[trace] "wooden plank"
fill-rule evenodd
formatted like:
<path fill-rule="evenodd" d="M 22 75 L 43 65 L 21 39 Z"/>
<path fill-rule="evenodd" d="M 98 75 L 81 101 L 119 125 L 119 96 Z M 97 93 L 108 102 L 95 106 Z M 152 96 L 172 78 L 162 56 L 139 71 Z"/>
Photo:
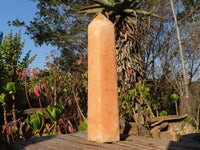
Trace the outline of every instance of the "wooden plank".
<path fill-rule="evenodd" d="M 148 123 L 152 125 L 150 126 L 153 127 L 167 121 L 171 121 L 182 120 L 188 116 L 186 113 L 185 115 L 179 116 L 181 115 L 176 116 L 178 115 L 172 115 L 164 116 L 160 116 L 147 120 Z"/>
<path fill-rule="evenodd" d="M 20 149 L 27 150 L 132 150 L 130 149 L 139 150 L 191 150 L 198 150 L 200 149 L 200 145 L 197 141 L 195 144 L 184 142 L 175 142 L 163 139 L 149 138 L 144 137 L 140 136 L 121 136 L 121 141 L 117 142 L 109 143 L 98 143 L 90 141 L 88 141 L 87 136 L 87 132 L 77 132 L 79 133 L 69 134 L 65 134 L 53 136 L 49 136 L 37 138 L 31 138 L 25 141 L 17 141 L 12 145 L 13 149 L 14 150 L 22 150 Z"/>
<path fill-rule="evenodd" d="M 124 146 L 119 146 L 115 144 L 117 143 L 98 143 L 90 141 L 87 140 L 87 132 L 82 132 L 84 133 L 79 134 L 81 133 L 75 134 L 71 134 L 70 139 L 67 140 L 72 140 L 72 139 L 76 141 L 77 141 L 82 144 L 82 147 L 84 147 L 84 146 L 89 144 L 90 145 L 100 148 L 102 147 L 104 149 L 113 149 L 111 150 L 119 149 L 124 150 L 128 149 L 123 147 Z M 66 136 L 64 135 L 65 136 L 61 136 L 57 137 L 59 138 L 63 137 L 64 139 L 65 140 L 66 140 Z"/>
<path fill-rule="evenodd" d="M 140 145 L 144 146 L 145 147 L 147 148 L 145 149 L 158 149 L 167 148 L 167 146 L 170 142 L 170 141 L 165 139 L 149 138 L 141 136 L 130 136 L 128 137 L 127 137 L 126 141 L 132 141 L 133 144 L 134 142 L 134 144 L 139 146 Z"/>

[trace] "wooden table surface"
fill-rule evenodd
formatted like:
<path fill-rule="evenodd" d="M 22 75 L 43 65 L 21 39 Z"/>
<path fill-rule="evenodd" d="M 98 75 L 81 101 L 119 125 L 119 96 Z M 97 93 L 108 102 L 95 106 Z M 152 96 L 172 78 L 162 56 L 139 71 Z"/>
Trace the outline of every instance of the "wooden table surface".
<path fill-rule="evenodd" d="M 139 136 L 129 136 L 121 135 L 121 138 L 119 142 L 105 143 L 98 143 L 90 141 L 87 140 L 87 131 L 83 131 L 72 134 L 63 134 L 54 136 L 50 136 L 35 138 L 31 138 L 25 141 L 18 141 L 13 144 L 12 147 L 13 150 L 132 150 L 130 149 L 139 150 L 200 150 L 200 140 L 196 142 L 187 141 L 181 142 L 176 142 L 162 139 L 150 138 Z"/>

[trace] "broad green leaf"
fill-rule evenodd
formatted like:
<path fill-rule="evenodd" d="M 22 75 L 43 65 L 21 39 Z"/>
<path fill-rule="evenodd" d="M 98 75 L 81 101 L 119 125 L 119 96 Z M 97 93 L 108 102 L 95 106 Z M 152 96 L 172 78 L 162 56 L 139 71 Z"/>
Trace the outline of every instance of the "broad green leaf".
<path fill-rule="evenodd" d="M 45 113 L 52 121 L 57 122 L 58 122 L 58 121 L 63 113 L 64 112 L 64 108 L 60 105 L 57 105 L 51 104 L 49 105 L 48 105 L 45 111 Z"/>
<path fill-rule="evenodd" d="M 3 104 L 5 104 L 5 96 L 7 96 L 3 93 L 1 93 L 0 98 L 0 102 Z"/>
<path fill-rule="evenodd" d="M 15 87 L 15 83 L 11 82 L 8 82 L 6 86 L 6 90 L 10 93 L 8 94 L 15 94 L 16 91 Z"/>
<path fill-rule="evenodd" d="M 33 114 L 27 117 L 25 121 L 36 133 L 38 133 L 42 130 L 44 122 L 43 124 L 43 122 L 42 115 L 40 113 L 37 113 Z"/>

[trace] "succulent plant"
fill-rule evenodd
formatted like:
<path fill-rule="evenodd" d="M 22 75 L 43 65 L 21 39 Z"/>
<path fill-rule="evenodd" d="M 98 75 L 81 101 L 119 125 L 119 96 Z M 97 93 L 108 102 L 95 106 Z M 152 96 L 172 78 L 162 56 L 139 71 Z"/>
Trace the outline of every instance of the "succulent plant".
<path fill-rule="evenodd" d="M 170 97 L 171 100 L 173 100 L 173 102 L 177 102 L 179 98 L 179 96 L 177 94 L 173 93 Z"/>
<path fill-rule="evenodd" d="M 0 101 L 4 106 L 6 102 L 4 101 L 6 101 L 5 96 L 7 96 L 3 93 L 1 93 L 0 97 Z"/>
<path fill-rule="evenodd" d="M 28 116 L 25 121 L 30 127 L 33 131 L 34 129 L 35 134 L 36 134 L 40 133 L 43 128 L 44 123 L 43 120 L 41 111 L 37 111 L 37 112 L 33 114 Z"/>
<path fill-rule="evenodd" d="M 15 84 L 14 82 L 8 82 L 6 86 L 6 89 L 9 93 L 10 94 L 12 95 L 16 93 Z"/>
<path fill-rule="evenodd" d="M 60 105 L 59 105 L 52 104 L 48 105 L 44 113 L 46 114 L 46 116 L 50 118 L 53 122 L 57 124 L 57 123 L 64 111 L 64 108 Z"/>
<path fill-rule="evenodd" d="M 88 129 L 88 120 L 86 118 L 83 122 L 82 120 L 79 127 L 79 131 L 84 131 Z"/>

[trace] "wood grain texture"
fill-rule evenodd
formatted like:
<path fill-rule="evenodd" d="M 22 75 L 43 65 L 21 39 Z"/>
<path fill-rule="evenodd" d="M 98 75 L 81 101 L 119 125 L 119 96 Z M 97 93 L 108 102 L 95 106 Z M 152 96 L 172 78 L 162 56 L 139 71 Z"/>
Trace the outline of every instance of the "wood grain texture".
<path fill-rule="evenodd" d="M 64 134 L 60 135 L 43 137 L 37 138 L 31 138 L 25 141 L 18 141 L 13 144 L 12 147 L 13 150 L 133 150 L 131 149 L 138 150 L 199 150 L 200 148 L 200 143 L 196 142 L 195 144 L 191 144 L 194 143 L 192 141 L 188 142 L 175 142 L 167 140 L 162 139 L 150 138 L 139 136 L 130 136 L 120 135 L 121 139 L 119 142 L 107 143 L 98 143 L 90 141 L 88 141 L 87 136 L 87 132 L 85 131 L 81 131 L 83 132 L 79 132 L 72 134 Z"/>

